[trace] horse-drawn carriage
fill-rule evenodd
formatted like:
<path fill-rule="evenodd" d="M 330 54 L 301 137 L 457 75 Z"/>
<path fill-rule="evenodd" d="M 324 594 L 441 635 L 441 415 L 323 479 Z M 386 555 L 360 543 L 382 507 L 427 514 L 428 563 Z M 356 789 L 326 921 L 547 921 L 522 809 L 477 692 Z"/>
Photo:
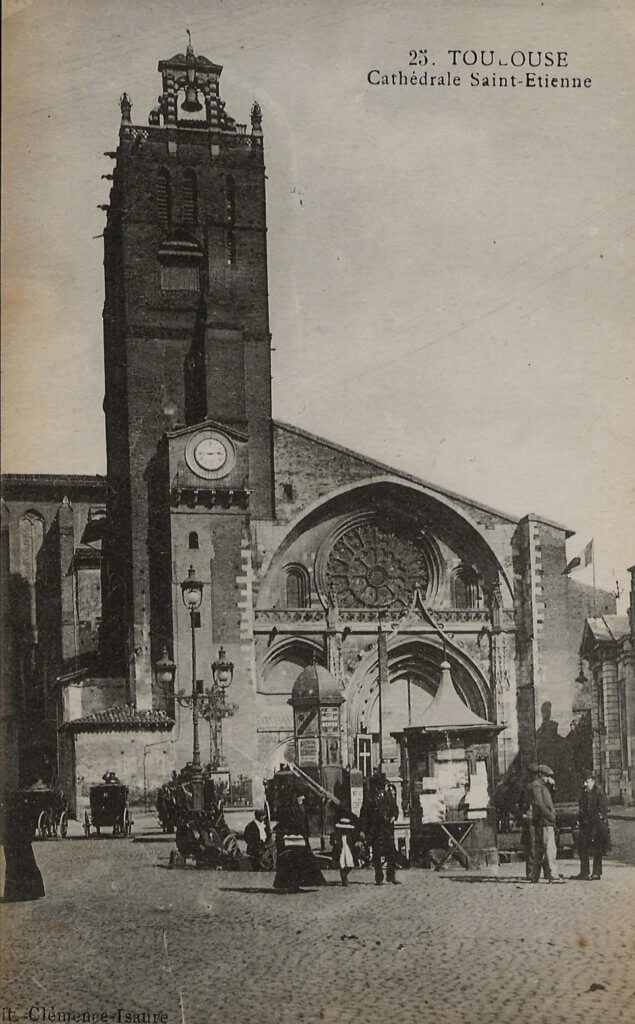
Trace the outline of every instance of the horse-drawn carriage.
<path fill-rule="evenodd" d="M 177 850 L 171 852 L 169 866 L 173 868 L 180 862 L 186 863 L 191 858 L 199 868 L 212 868 L 234 870 L 244 869 L 249 863 L 239 849 L 236 836 L 226 823 L 223 813 L 222 801 L 216 797 L 213 780 L 201 776 L 193 766 L 186 766 L 166 803 L 174 801 L 174 807 L 159 806 L 159 814 L 162 827 L 166 810 L 168 815 L 167 820 L 174 823 Z"/>
<path fill-rule="evenodd" d="M 133 822 L 128 803 L 128 787 L 118 782 L 104 781 L 104 783 L 92 786 L 89 791 L 90 811 L 85 811 L 84 822 L 84 831 L 86 838 L 91 836 L 91 825 L 95 830 L 96 836 L 100 835 L 102 827 L 112 827 L 112 836 L 121 838 L 131 835 Z"/>
<path fill-rule="evenodd" d="M 66 799 L 62 791 L 48 788 L 43 786 L 20 790 L 19 794 L 20 800 L 28 816 L 32 821 L 33 829 L 37 839 L 46 839 L 59 836 L 65 839 L 68 831 L 68 815 Z"/>
<path fill-rule="evenodd" d="M 206 810 L 181 817 L 176 828 L 176 845 L 178 852 L 185 862 L 191 857 L 199 868 L 212 868 L 238 870 L 242 867 L 243 857 L 238 847 L 236 835 L 230 830 L 225 821 L 222 810 Z M 170 860 L 170 866 L 175 867 L 176 858 L 173 851 Z"/>

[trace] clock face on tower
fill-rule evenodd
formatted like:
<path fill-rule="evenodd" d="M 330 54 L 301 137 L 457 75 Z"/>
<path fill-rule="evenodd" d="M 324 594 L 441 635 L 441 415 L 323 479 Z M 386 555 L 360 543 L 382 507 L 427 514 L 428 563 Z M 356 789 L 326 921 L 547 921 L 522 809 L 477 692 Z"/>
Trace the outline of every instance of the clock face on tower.
<path fill-rule="evenodd" d="M 188 441 L 185 452 L 186 461 L 190 469 L 197 475 L 205 479 L 219 479 L 230 473 L 234 466 L 236 459 L 235 449 L 229 438 L 219 431 L 209 428 L 205 428 L 193 435 Z"/>

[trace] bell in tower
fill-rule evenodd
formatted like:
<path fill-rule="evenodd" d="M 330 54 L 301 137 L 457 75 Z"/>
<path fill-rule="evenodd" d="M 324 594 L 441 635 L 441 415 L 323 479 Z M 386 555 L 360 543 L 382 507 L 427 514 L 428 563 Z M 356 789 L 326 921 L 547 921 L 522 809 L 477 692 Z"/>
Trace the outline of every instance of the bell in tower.
<path fill-rule="evenodd" d="M 187 74 L 186 96 L 180 108 L 189 113 L 195 113 L 203 110 L 202 105 L 198 99 L 198 93 L 196 81 L 196 60 L 192 45 L 190 31 L 188 28 L 188 44 L 186 54 Z"/>

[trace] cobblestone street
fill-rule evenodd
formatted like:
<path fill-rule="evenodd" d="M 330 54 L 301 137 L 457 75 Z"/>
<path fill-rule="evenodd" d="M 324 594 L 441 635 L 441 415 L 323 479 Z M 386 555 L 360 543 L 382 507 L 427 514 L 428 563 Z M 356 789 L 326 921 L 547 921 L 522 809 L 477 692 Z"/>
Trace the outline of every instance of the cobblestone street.
<path fill-rule="evenodd" d="M 441 873 L 419 870 L 401 871 L 399 887 L 375 887 L 371 871 L 355 871 L 347 891 L 338 886 L 336 872 L 327 872 L 329 887 L 294 895 L 275 894 L 270 874 L 207 872 L 189 867 L 168 871 L 171 838 L 161 836 L 148 819 L 136 826 L 137 840 L 71 838 L 34 844 L 48 894 L 41 902 L 4 906 L 5 949 L 3 1006 L 12 1008 L 15 1019 L 46 1020 L 45 1012 L 106 1013 L 109 1020 L 126 1022 L 125 1013 L 150 1014 L 127 1021 L 167 1020 L 170 1024 L 294 1024 L 299 1021 L 368 1022 L 372 1021 L 499 1024 L 633 1021 L 635 867 L 609 860 L 602 882 L 531 886 L 523 880 L 519 863 L 502 867 L 499 874 L 479 876 L 459 870 Z M 576 874 L 577 862 L 563 861 L 564 875 Z"/>

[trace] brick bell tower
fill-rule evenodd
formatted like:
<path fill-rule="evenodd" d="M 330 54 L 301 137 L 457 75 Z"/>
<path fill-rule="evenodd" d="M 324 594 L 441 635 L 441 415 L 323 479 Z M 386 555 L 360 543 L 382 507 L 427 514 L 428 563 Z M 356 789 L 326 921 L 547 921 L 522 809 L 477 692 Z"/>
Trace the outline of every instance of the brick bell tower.
<path fill-rule="evenodd" d="M 153 668 L 165 646 L 176 665 L 175 689 L 191 689 L 190 618 L 182 603 L 180 584 L 192 566 L 205 587 L 196 632 L 198 666 L 204 687 L 211 685 L 210 664 L 222 643 L 235 666 L 231 698 L 239 707 L 224 745 L 230 762 L 232 748 L 250 751 L 256 735 L 249 622 L 251 566 L 249 518 L 270 519 L 274 515 L 271 421 L 271 386 L 266 245 L 265 176 L 260 106 L 251 107 L 251 133 L 227 114 L 218 89 L 222 67 L 194 53 L 190 39 L 186 53 L 158 63 L 163 89 L 146 127 L 132 123 L 130 98 L 124 93 L 120 102 L 122 115 L 105 231 L 105 302 L 104 307 L 105 403 L 108 475 L 107 528 L 104 543 L 102 651 L 109 671 L 127 679 L 128 698 L 140 710 L 172 705 L 155 681 Z M 187 713 L 177 729 L 184 747 L 176 756 L 188 759 Z M 238 770 L 250 771 L 249 758 L 239 758 Z M 208 760 L 201 732 L 202 760 Z"/>

